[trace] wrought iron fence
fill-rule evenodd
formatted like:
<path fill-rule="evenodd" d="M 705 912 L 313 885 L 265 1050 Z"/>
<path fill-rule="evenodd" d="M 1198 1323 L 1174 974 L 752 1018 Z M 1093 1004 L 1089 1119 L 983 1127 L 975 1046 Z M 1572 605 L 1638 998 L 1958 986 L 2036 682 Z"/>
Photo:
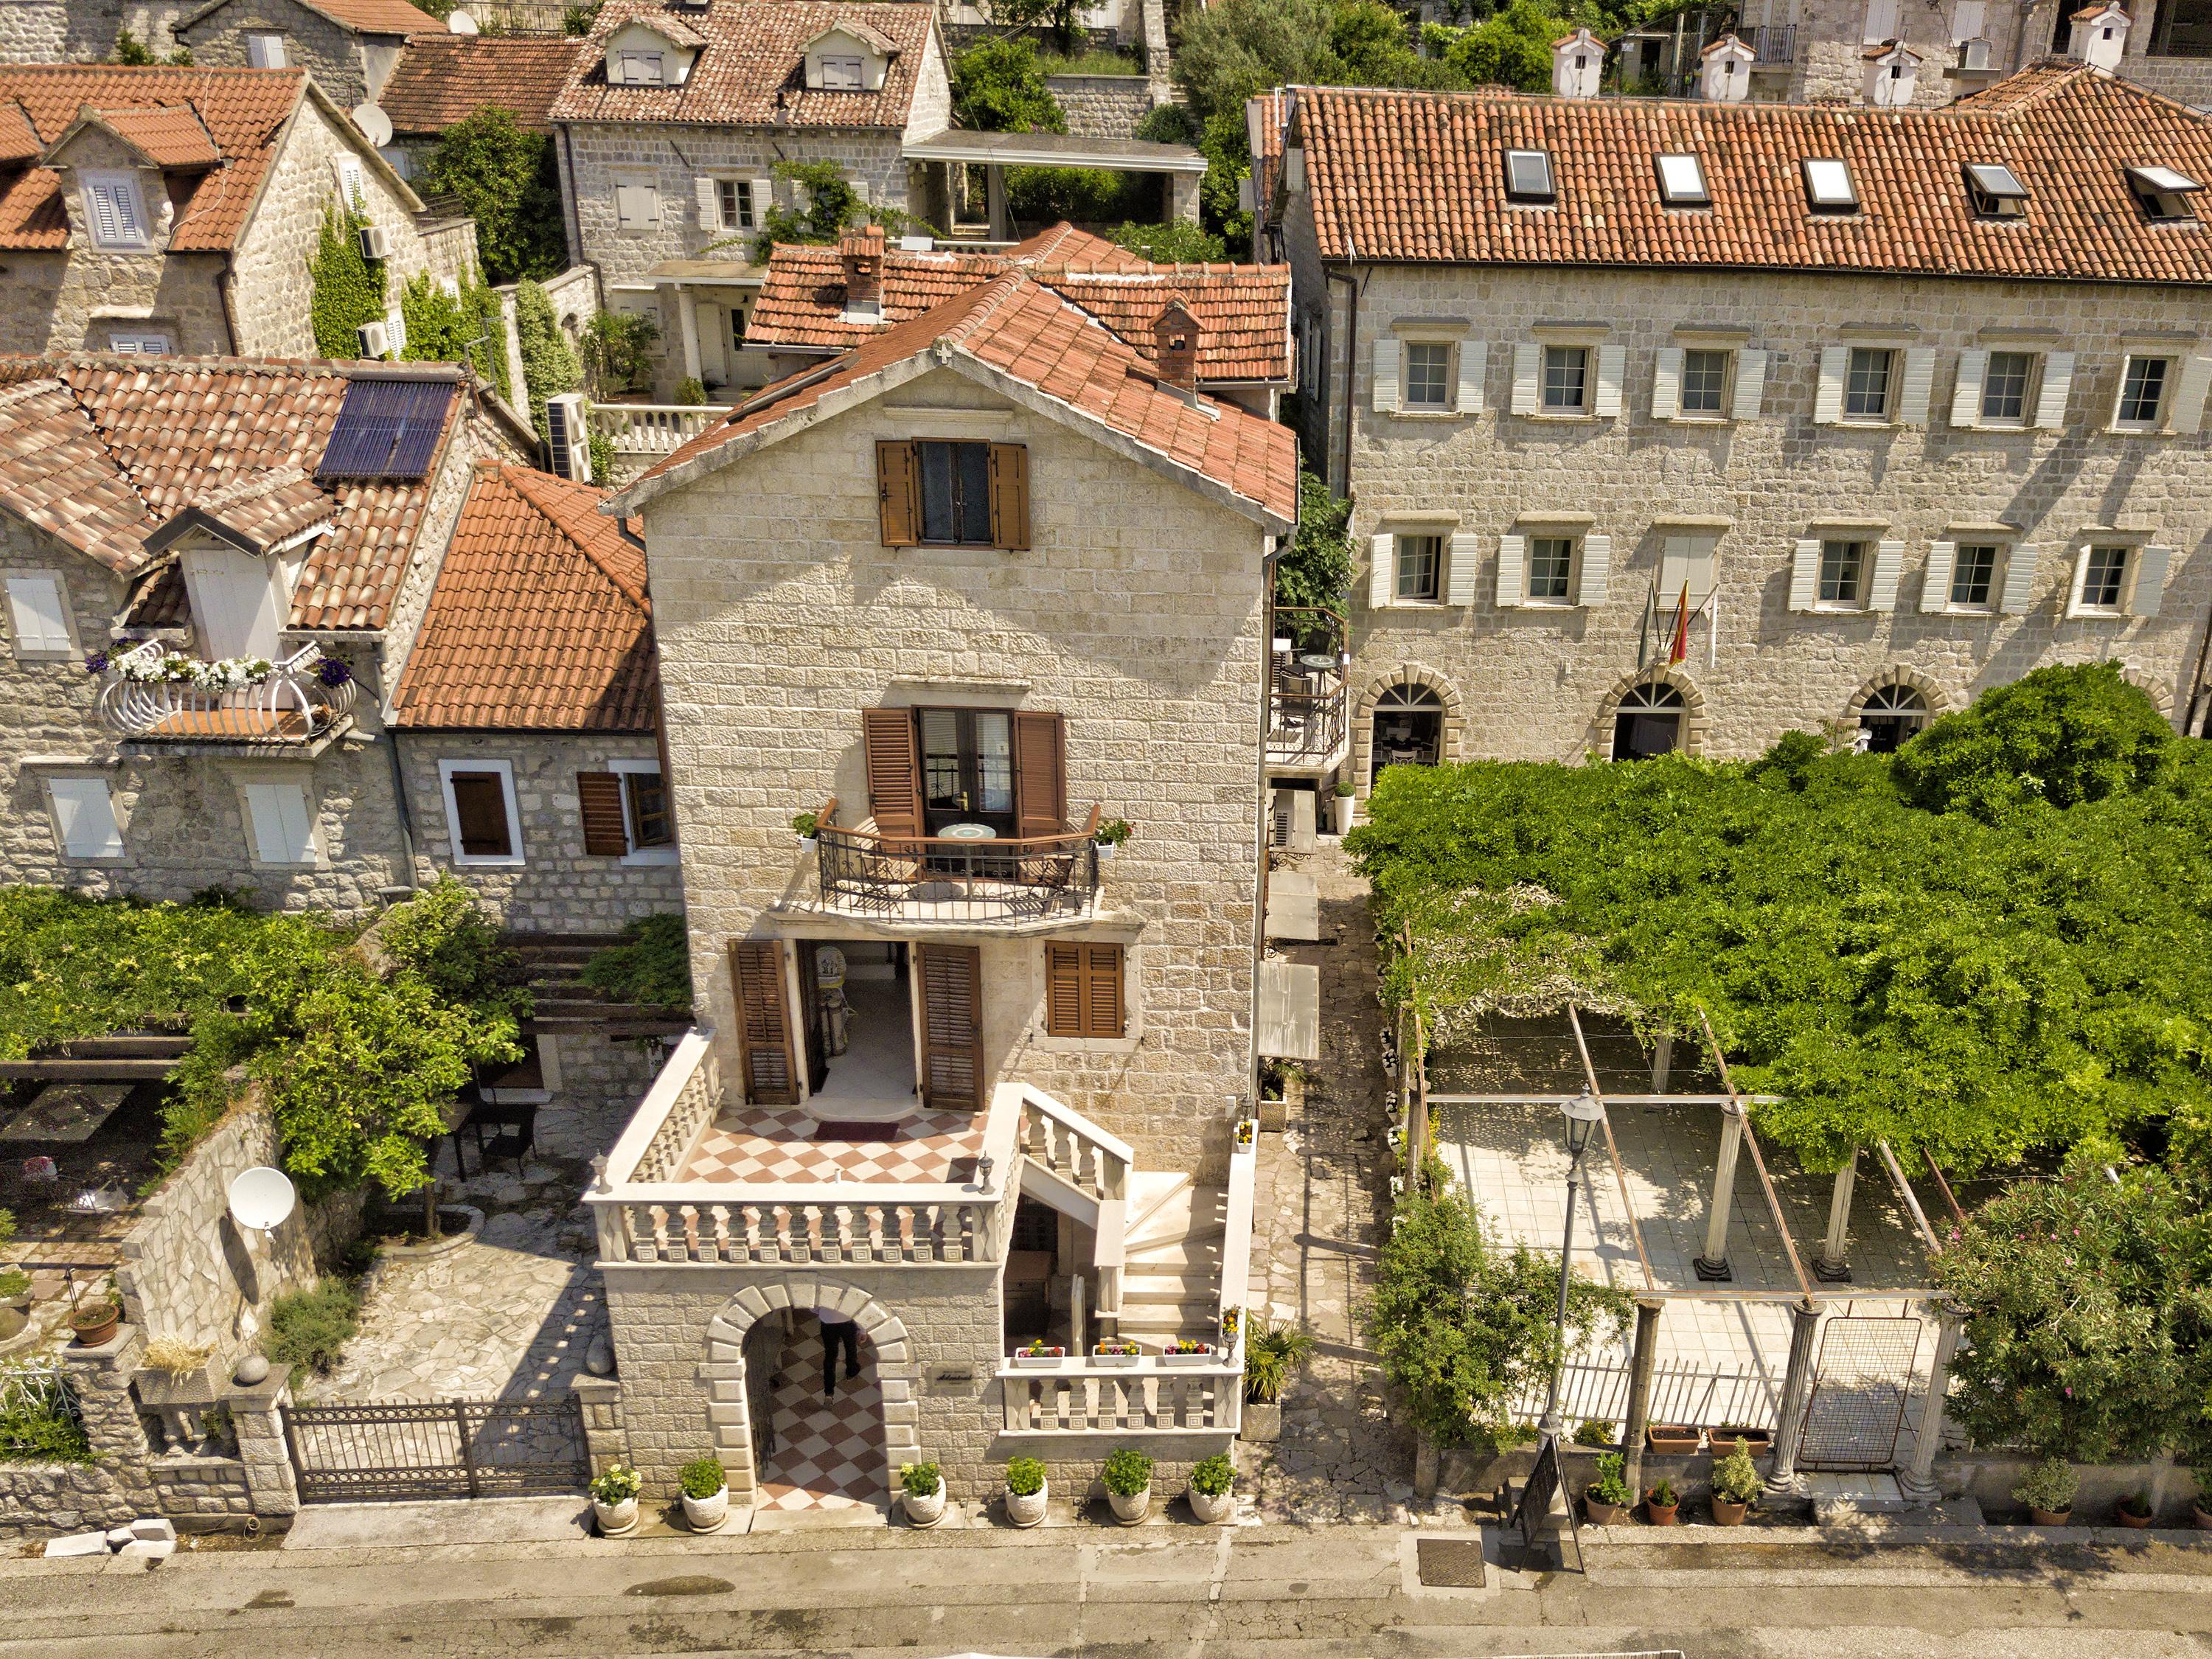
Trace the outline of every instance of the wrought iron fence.
<path fill-rule="evenodd" d="M 1758 26 L 1744 32 L 1743 37 L 1753 50 L 1757 62 L 1763 64 L 1794 62 L 1795 58 L 1796 25 Z"/>
<path fill-rule="evenodd" d="M 1772 1429 L 1777 1426 L 1781 1378 L 1747 1369 L 1717 1369 L 1679 1363 L 1657 1364 L 1654 1369 L 1650 1420 L 1654 1423 Z M 1565 1369 L 1561 1397 L 1561 1414 L 1570 1426 L 1589 1419 L 1608 1420 L 1618 1425 L 1626 1423 L 1631 1374 L 1626 1364 L 1571 1362 Z M 1522 1390 L 1509 1405 L 1515 1420 L 1533 1421 L 1540 1416 L 1548 1391 L 1540 1380 Z"/>
<path fill-rule="evenodd" d="M 1285 689 L 1280 676 L 1271 691 L 1267 747 L 1270 761 L 1293 762 L 1307 759 L 1325 760 L 1336 753 L 1344 743 L 1346 727 L 1346 689 L 1340 679 L 1327 690 L 1311 690 Z"/>
<path fill-rule="evenodd" d="M 386 1501 L 511 1496 L 581 1491 L 591 1478 L 580 1401 L 568 1395 L 558 1400 L 295 1405 L 283 1408 L 284 1433 L 302 1502 Z"/>
<path fill-rule="evenodd" d="M 928 836 L 888 836 L 873 830 L 835 826 L 825 813 L 817 830 L 821 899 L 828 905 L 877 915 L 908 915 L 949 921 L 1028 921 L 1081 914 L 1094 901 L 1098 888 L 1100 853 L 1093 836 L 1099 812 L 1094 807 L 1090 829 L 1050 836 L 981 841 Z"/>
<path fill-rule="evenodd" d="M 78 1405 L 65 1368 L 48 1357 L 27 1357 L 0 1366 L 0 1456 L 16 1461 L 57 1462 L 89 1461 L 90 1455 Z"/>

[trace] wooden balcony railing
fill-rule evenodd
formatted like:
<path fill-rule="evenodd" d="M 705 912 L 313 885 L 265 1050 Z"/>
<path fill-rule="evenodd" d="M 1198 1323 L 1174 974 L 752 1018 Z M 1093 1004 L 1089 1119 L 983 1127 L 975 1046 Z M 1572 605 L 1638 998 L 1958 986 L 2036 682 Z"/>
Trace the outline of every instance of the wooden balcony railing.
<path fill-rule="evenodd" d="M 1095 901 L 1099 884 L 1098 807 L 1093 806 L 1084 828 L 1047 836 L 978 841 L 939 836 L 887 836 L 873 829 L 836 824 L 837 803 L 833 798 L 817 816 L 817 840 L 821 898 L 825 906 L 874 916 L 951 922 L 1036 921 L 1083 914 Z"/>

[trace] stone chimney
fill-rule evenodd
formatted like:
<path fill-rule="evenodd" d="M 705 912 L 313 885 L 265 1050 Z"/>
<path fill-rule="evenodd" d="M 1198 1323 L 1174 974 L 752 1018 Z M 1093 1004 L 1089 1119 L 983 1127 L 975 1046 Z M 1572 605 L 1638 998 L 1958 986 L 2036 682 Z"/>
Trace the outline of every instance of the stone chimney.
<path fill-rule="evenodd" d="M 1607 46 L 1585 27 L 1577 27 L 1572 33 L 1553 43 L 1553 89 L 1557 97 L 1591 99 L 1598 97 Z"/>
<path fill-rule="evenodd" d="M 1901 109 L 1911 106 L 1921 58 L 1898 40 L 1868 47 L 1863 54 L 1863 94 L 1865 103 L 1876 108 Z"/>
<path fill-rule="evenodd" d="M 882 283 L 886 241 L 883 228 L 872 225 L 845 232 L 838 246 L 845 279 L 845 312 L 880 317 L 882 310 Z"/>
<path fill-rule="evenodd" d="M 1194 397 L 1200 330 L 1194 317 L 1180 300 L 1170 300 L 1153 323 L 1158 378 L 1188 396 Z"/>
<path fill-rule="evenodd" d="M 1749 70 L 1756 57 L 1752 48 L 1731 33 L 1711 43 L 1701 52 L 1700 96 L 1708 101 L 1731 102 L 1745 100 L 1749 92 Z"/>
<path fill-rule="evenodd" d="M 2068 55 L 2109 73 L 2116 70 L 2123 57 L 2131 21 L 2130 14 L 2112 0 L 2072 13 Z"/>

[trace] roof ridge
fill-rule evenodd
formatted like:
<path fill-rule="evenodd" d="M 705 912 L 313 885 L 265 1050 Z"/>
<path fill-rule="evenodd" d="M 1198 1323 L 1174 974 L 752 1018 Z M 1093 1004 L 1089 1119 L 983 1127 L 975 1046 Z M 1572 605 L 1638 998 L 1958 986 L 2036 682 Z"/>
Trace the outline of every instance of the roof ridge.
<path fill-rule="evenodd" d="M 520 463 L 500 462 L 494 464 L 499 478 L 582 554 L 615 586 L 627 602 L 649 621 L 651 613 L 649 592 L 611 566 L 591 540 L 580 535 L 550 499 L 539 496 L 536 492 L 541 482 L 556 487 L 548 495 L 556 498 L 561 489 L 590 490 L 595 499 L 592 512 L 594 518 L 604 519 L 597 511 L 596 501 L 606 500 L 606 494 L 588 485 L 560 480 Z M 526 488 L 520 480 L 526 477 L 531 481 Z"/>

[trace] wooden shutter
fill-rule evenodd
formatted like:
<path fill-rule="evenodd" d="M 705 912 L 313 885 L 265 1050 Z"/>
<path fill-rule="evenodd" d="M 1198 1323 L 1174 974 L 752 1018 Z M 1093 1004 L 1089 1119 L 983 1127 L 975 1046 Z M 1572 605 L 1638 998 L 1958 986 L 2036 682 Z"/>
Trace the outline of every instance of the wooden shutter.
<path fill-rule="evenodd" d="M 1577 596 L 1577 605 L 1586 607 L 1604 605 L 1607 599 L 1612 551 L 1610 534 L 1592 532 L 1583 537 L 1580 574 Z"/>
<path fill-rule="evenodd" d="M 1902 540 L 1882 540 L 1877 544 L 1866 602 L 1867 610 L 1875 612 L 1891 612 L 1895 609 L 1905 544 Z"/>
<path fill-rule="evenodd" d="M 1956 542 L 1946 539 L 1932 541 L 1922 589 L 1920 610 L 1924 613 L 1941 613 L 1947 610 L 1950 600 L 1950 592 L 1956 568 Z"/>
<path fill-rule="evenodd" d="M 1459 531 L 1450 533 L 1448 544 L 1447 604 L 1462 607 L 1473 605 L 1476 599 L 1477 574 L 1480 562 L 1479 538 L 1472 532 Z"/>
<path fill-rule="evenodd" d="M 1650 416 L 1656 421 L 1673 421 L 1678 416 L 1680 406 L 1680 390 L 1685 356 L 1684 349 L 1676 346 L 1659 349 L 1656 356 Z"/>
<path fill-rule="evenodd" d="M 918 459 L 915 445 L 909 441 L 881 441 L 876 444 L 882 542 L 885 547 L 912 547 L 920 544 L 921 513 Z"/>
<path fill-rule="evenodd" d="M 1480 415 L 1484 410 L 1488 349 L 1487 342 L 1470 341 L 1460 344 L 1458 358 L 1457 412 L 1463 416 Z"/>
<path fill-rule="evenodd" d="M 1814 418 L 1816 423 L 1832 424 L 1841 422 L 1850 349 L 1839 345 L 1822 349 L 1819 360 L 1818 380 Z"/>
<path fill-rule="evenodd" d="M 1124 1035 L 1123 950 L 1119 945 L 1087 945 L 1081 947 L 1085 957 L 1085 1036 L 1092 1037 L 1119 1038 Z"/>
<path fill-rule="evenodd" d="M 1595 354 L 1597 374 L 1592 410 L 1598 418 L 1616 419 L 1622 414 L 1626 348 L 1617 344 L 1606 344 L 1599 347 Z"/>
<path fill-rule="evenodd" d="M 916 950 L 924 997 L 923 1093 L 925 1104 L 932 1109 L 977 1109 L 981 1102 L 982 1060 L 980 1037 L 980 952 L 975 946 L 917 945 Z"/>
<path fill-rule="evenodd" d="M 2045 356 L 2041 385 L 2036 406 L 2035 426 L 2044 429 L 2059 428 L 2063 426 L 2073 376 L 2075 356 L 2069 351 L 2051 351 Z"/>
<path fill-rule="evenodd" d="M 1094 1038 L 1119 1038 L 1126 1035 L 1125 951 L 1118 944 L 1054 943 L 1047 945 L 1047 1030 L 1050 1036 Z"/>
<path fill-rule="evenodd" d="M 791 1034 L 781 942 L 732 943 L 730 951 L 745 1097 L 750 1103 L 796 1103 L 799 1098 Z"/>
<path fill-rule="evenodd" d="M 1764 383 L 1768 354 L 1765 350 L 1747 349 L 1737 353 L 1735 385 L 1731 410 L 1732 417 L 1738 422 L 1756 419 L 1761 412 Z"/>
<path fill-rule="evenodd" d="M 1522 343 L 1515 346 L 1510 411 L 1516 416 L 1534 416 L 1539 412 L 1542 347 L 1538 343 Z"/>
<path fill-rule="evenodd" d="M 919 749 L 911 710 L 878 708 L 863 710 L 864 759 L 868 783 L 870 810 L 878 832 L 887 836 L 915 836 L 921 833 L 922 813 Z"/>
<path fill-rule="evenodd" d="M 1372 363 L 1372 406 L 1376 412 L 1395 412 L 1399 406 L 1399 391 L 1401 349 L 1399 341 L 1389 337 L 1382 337 L 1374 341 Z"/>
<path fill-rule="evenodd" d="M 578 772 L 577 783 L 586 854 L 596 857 L 622 857 L 629 852 L 621 780 L 614 772 Z"/>
<path fill-rule="evenodd" d="M 1816 538 L 1800 538 L 1796 542 L 1788 605 L 1790 611 L 1808 612 L 1816 609 L 1822 544 Z"/>
<path fill-rule="evenodd" d="M 694 179 L 696 204 L 699 227 L 703 231 L 711 233 L 720 229 L 718 181 L 710 176 L 696 175 Z"/>
<path fill-rule="evenodd" d="M 1046 1019 L 1048 1034 L 1055 1036 L 1079 1036 L 1083 1034 L 1084 991 L 1082 978 L 1082 945 L 1073 944 L 1050 943 L 1046 945 Z"/>
<path fill-rule="evenodd" d="M 456 827 L 461 853 L 465 856 L 508 858 L 515 852 L 507 814 L 503 781 L 498 772 L 455 772 L 450 777 L 449 787 L 458 820 Z"/>
<path fill-rule="evenodd" d="M 1060 713 L 1022 711 L 1013 714 L 1017 834 L 1024 837 L 1054 835 L 1066 829 L 1067 805 L 1065 760 L 1065 721 Z"/>
<path fill-rule="evenodd" d="M 2127 608 L 2130 614 L 2142 618 L 2159 615 L 2173 549 L 2164 545 L 2149 544 L 2138 549 L 2132 562 L 2134 565 Z"/>
<path fill-rule="evenodd" d="M 1986 349 L 1974 349 L 1960 352 L 1949 422 L 1954 428 L 1972 428 L 1979 425 L 1989 353 Z"/>
<path fill-rule="evenodd" d="M 1935 353 L 1931 349 L 1914 348 L 1897 355 L 1902 359 L 1903 374 L 1898 412 L 1899 423 L 1907 426 L 1928 425 L 1933 382 Z"/>
<path fill-rule="evenodd" d="M 1379 610 L 1389 605 L 1395 599 L 1395 537 L 1383 532 L 1370 538 L 1369 603 L 1371 609 Z"/>
<path fill-rule="evenodd" d="M 1495 604 L 1499 608 L 1522 607 L 1526 602 L 1527 588 L 1525 569 L 1526 538 L 1519 534 L 1504 534 L 1500 538 Z"/>
<path fill-rule="evenodd" d="M 2212 357 L 2194 355 L 2182 361 L 2175 392 L 2171 429 L 2178 434 L 2194 434 L 2201 428 L 2208 390 L 2212 390 Z"/>
<path fill-rule="evenodd" d="M 994 546 L 1003 550 L 1026 550 L 1030 545 L 1030 500 L 1026 446 L 1018 444 L 993 443 L 989 446 L 988 471 L 990 532 Z"/>
<path fill-rule="evenodd" d="M 2039 574 L 2039 550 L 2033 546 L 2015 544 L 2007 550 L 2004 583 L 2001 593 L 1999 609 L 2002 613 L 2010 615 L 2026 614 L 2034 607 L 2036 582 Z"/>

